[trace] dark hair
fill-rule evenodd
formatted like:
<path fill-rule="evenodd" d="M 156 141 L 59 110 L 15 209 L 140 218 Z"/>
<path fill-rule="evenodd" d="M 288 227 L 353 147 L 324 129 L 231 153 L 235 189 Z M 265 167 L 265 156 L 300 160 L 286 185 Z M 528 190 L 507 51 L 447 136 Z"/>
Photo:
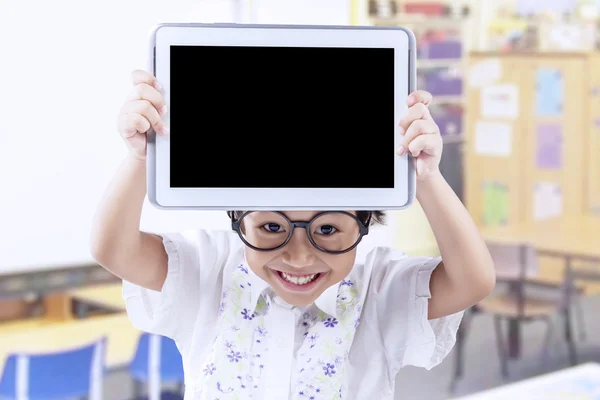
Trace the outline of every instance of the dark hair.
<path fill-rule="evenodd" d="M 366 223 L 368 218 L 369 213 L 372 213 L 371 221 L 371 225 L 378 224 L 384 225 L 386 223 L 385 219 L 386 215 L 384 211 L 357 211 L 357 217 L 362 221 Z M 227 211 L 227 215 L 231 218 L 238 218 L 242 215 L 244 211 Z"/>

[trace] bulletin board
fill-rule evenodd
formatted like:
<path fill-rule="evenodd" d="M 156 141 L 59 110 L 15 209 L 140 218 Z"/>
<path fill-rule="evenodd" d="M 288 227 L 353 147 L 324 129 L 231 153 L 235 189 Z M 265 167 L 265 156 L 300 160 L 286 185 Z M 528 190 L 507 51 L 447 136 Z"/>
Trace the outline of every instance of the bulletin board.
<path fill-rule="evenodd" d="M 470 58 L 469 72 L 466 91 L 467 96 L 464 173 L 465 191 L 465 204 L 478 226 L 509 226 L 523 219 L 523 211 L 520 205 L 523 201 L 522 173 L 525 141 L 520 120 L 520 102 L 522 97 L 531 97 L 533 93 L 522 93 L 528 90 L 527 85 L 522 85 L 524 62 L 516 57 L 497 57 L 484 54 L 472 54 Z"/>
<path fill-rule="evenodd" d="M 524 175 L 525 181 L 524 214 L 526 223 L 533 223 L 550 219 L 566 219 L 579 216 L 586 212 L 585 201 L 585 190 L 587 177 L 586 164 L 587 153 L 585 144 L 587 133 L 586 98 L 589 73 L 587 55 L 538 55 L 532 58 L 524 80 L 530 87 L 533 97 L 523 99 L 526 106 L 523 110 L 524 118 L 522 123 L 526 131 L 525 160 L 526 171 Z"/>
<path fill-rule="evenodd" d="M 592 65 L 589 55 L 567 53 L 517 54 L 473 53 L 469 60 L 467 126 L 467 153 L 465 157 L 465 204 L 479 226 L 502 225 L 508 226 L 519 223 L 534 223 L 552 219 L 566 219 L 587 213 L 600 200 L 600 163 L 598 156 L 600 149 L 600 57 L 596 58 L 597 66 Z M 596 68 L 598 83 L 598 99 L 590 103 L 588 92 L 592 68 Z M 591 137 L 587 103 L 593 106 L 597 124 Z"/>
<path fill-rule="evenodd" d="M 600 55 L 594 54 L 590 59 L 590 88 L 589 117 L 590 125 L 588 141 L 588 163 L 589 167 L 588 171 L 587 192 L 587 209 L 595 216 L 600 218 Z"/>

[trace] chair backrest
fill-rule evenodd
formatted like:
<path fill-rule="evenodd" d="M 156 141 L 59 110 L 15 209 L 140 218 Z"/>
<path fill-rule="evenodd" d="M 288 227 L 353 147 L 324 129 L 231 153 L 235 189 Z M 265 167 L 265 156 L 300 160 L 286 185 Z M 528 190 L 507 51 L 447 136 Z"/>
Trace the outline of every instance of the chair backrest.
<path fill-rule="evenodd" d="M 496 274 L 499 279 L 510 280 L 523 280 L 534 277 L 538 274 L 538 260 L 535 248 L 526 244 L 513 244 L 489 242 L 486 244 L 495 264 Z"/>
<path fill-rule="evenodd" d="M 101 400 L 103 381 L 105 369 L 105 358 L 106 338 L 102 338 L 92 343 L 78 348 L 51 353 L 41 354 L 27 354 L 23 353 L 11 354 L 7 359 L 0 382 L 0 398 L 6 398 L 18 400 L 24 400 L 32 398 L 69 398 L 86 397 L 92 400 Z"/>
<path fill-rule="evenodd" d="M 175 343 L 172 339 L 159 335 L 144 333 L 140 337 L 135 355 L 129 367 L 130 373 L 133 378 L 138 381 L 147 383 L 149 396 L 150 400 L 156 399 L 160 398 L 161 383 L 184 383 L 184 374 L 182 357 Z"/>

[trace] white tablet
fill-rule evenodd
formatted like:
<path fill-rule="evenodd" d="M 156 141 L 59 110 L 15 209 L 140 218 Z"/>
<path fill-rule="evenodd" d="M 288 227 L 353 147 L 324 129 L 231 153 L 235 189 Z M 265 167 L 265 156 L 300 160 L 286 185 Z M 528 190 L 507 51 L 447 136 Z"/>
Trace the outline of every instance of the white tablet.
<path fill-rule="evenodd" d="M 415 167 L 411 156 L 396 156 L 399 143 L 398 122 L 407 109 L 406 98 L 415 88 L 415 37 L 408 29 L 388 27 L 313 26 L 172 23 L 157 25 L 151 33 L 149 71 L 153 72 L 162 86 L 169 113 L 163 117 L 170 130 L 170 136 L 159 136 L 152 131 L 148 133 L 148 196 L 153 205 L 161 209 L 284 210 L 377 210 L 406 208 L 413 202 L 415 195 Z"/>

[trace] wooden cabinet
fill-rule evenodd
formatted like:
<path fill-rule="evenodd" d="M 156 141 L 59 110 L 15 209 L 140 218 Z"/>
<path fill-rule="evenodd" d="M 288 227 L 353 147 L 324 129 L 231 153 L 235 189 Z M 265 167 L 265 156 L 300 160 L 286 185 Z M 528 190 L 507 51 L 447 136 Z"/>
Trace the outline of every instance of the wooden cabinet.
<path fill-rule="evenodd" d="M 600 56 L 593 54 L 506 54 L 474 53 L 469 56 L 469 74 L 466 87 L 467 93 L 465 163 L 465 204 L 479 226 L 534 223 L 551 219 L 565 219 L 591 213 L 600 207 Z"/>

